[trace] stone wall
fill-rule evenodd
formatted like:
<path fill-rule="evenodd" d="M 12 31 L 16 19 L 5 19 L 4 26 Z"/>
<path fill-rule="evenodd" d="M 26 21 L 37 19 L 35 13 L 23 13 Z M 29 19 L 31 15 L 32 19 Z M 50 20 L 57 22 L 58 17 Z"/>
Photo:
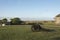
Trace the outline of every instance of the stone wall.
<path fill-rule="evenodd" d="M 60 17 L 56 17 L 55 20 L 55 24 L 60 24 Z"/>

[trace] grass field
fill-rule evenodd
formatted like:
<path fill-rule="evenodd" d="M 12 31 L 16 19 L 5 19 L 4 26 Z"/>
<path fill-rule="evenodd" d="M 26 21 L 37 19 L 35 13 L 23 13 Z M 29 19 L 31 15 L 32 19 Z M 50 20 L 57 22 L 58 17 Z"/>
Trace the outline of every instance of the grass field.
<path fill-rule="evenodd" d="M 60 26 L 48 25 L 44 25 L 43 27 L 47 29 L 54 30 L 54 31 L 47 32 L 47 31 L 34 32 L 31 31 L 31 25 L 11 25 L 13 26 L 9 26 L 1 27 L 0 25 L 0 40 L 60 40 Z"/>

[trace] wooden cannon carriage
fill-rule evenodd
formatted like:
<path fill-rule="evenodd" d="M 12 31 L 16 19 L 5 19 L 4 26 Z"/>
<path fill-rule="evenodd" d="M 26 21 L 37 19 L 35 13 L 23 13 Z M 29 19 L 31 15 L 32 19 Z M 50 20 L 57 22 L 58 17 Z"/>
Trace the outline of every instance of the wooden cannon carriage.
<path fill-rule="evenodd" d="M 33 32 L 38 31 L 39 31 L 43 28 L 40 26 L 41 25 L 36 23 L 32 25 L 31 29 Z"/>

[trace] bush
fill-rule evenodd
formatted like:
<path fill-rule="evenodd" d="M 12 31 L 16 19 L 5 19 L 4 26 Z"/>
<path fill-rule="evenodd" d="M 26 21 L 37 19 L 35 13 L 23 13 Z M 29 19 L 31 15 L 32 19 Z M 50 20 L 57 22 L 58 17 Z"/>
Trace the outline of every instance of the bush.
<path fill-rule="evenodd" d="M 36 23 L 28 23 L 28 25 L 34 25 Z"/>

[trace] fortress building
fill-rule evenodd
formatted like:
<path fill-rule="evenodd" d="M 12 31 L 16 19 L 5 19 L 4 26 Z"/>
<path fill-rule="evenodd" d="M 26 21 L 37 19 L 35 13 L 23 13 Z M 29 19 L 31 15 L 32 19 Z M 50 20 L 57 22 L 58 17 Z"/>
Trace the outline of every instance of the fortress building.
<path fill-rule="evenodd" d="M 55 19 L 55 23 L 59 25 L 60 25 L 60 14 L 59 14 L 57 15 L 56 15 Z"/>

